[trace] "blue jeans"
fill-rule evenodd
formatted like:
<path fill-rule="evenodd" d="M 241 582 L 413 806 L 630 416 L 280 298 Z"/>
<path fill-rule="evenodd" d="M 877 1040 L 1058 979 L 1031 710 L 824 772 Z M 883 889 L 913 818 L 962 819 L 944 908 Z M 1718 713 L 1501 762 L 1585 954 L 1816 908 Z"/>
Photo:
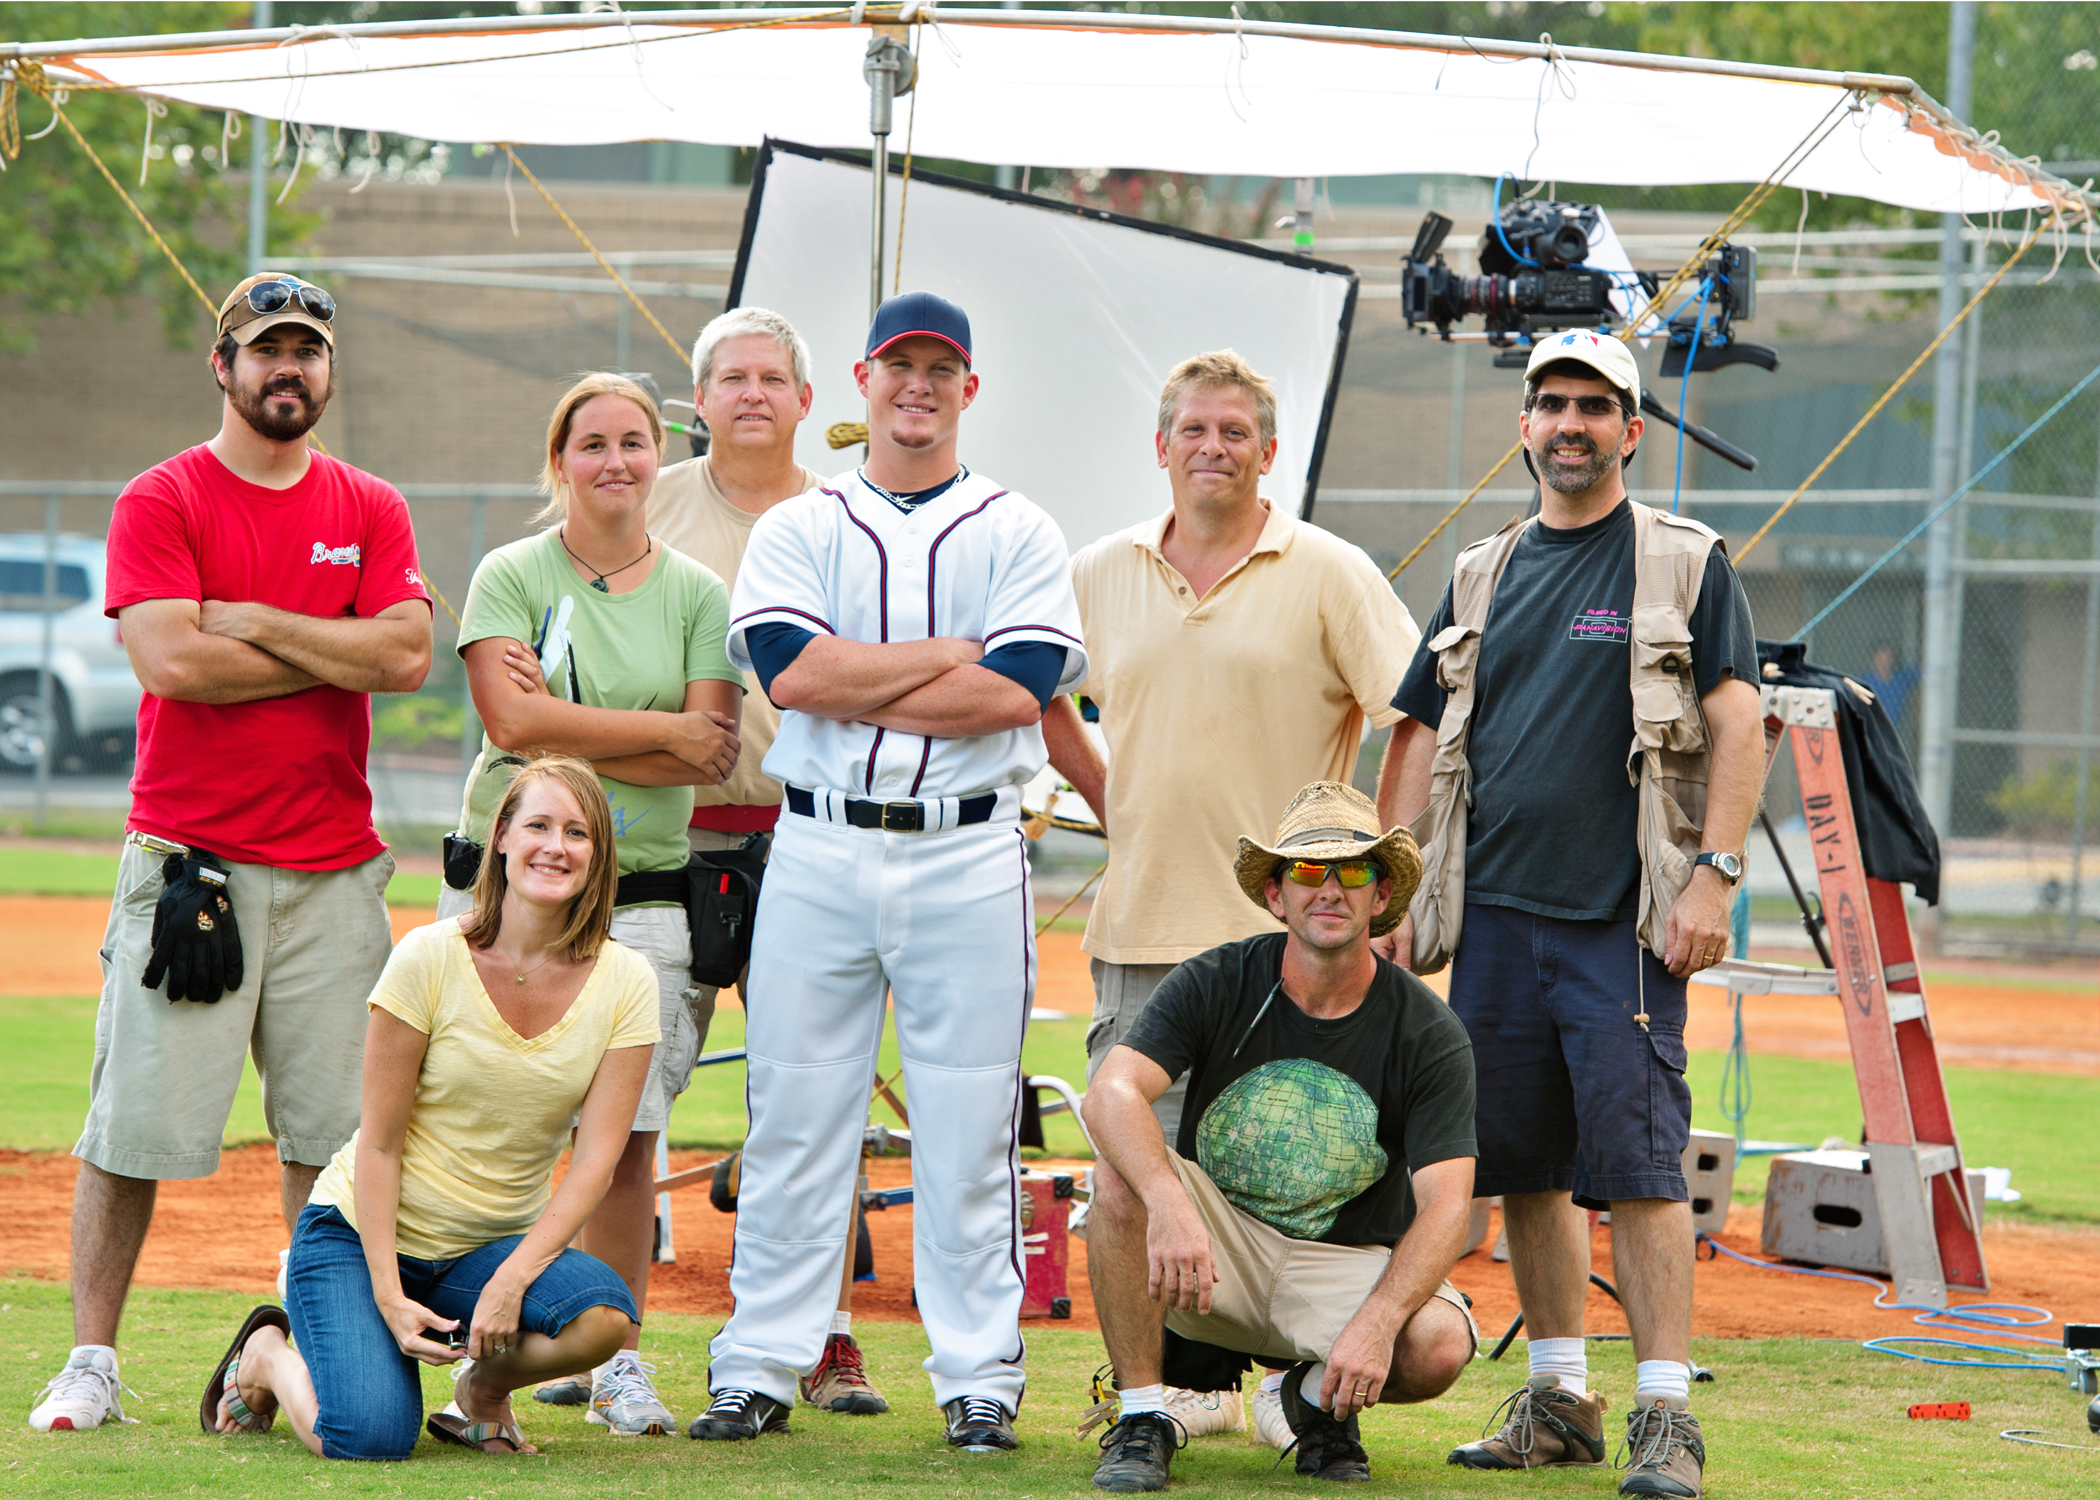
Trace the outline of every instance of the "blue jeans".
<path fill-rule="evenodd" d="M 329 1459 L 405 1460 L 418 1439 L 423 1419 L 420 1362 L 402 1353 L 377 1307 L 359 1235 L 335 1207 L 310 1204 L 302 1211 L 292 1240 L 285 1301 L 296 1345 L 309 1370 L 319 1402 L 316 1432 Z M 639 1313 L 624 1282 L 602 1261 L 567 1247 L 525 1292 L 521 1329 L 554 1337 L 578 1314 L 594 1306 L 611 1306 L 638 1323 Z M 460 1320 L 464 1332 L 482 1290 L 523 1238 L 511 1235 L 447 1261 L 398 1256 L 403 1293 L 442 1317 Z"/>

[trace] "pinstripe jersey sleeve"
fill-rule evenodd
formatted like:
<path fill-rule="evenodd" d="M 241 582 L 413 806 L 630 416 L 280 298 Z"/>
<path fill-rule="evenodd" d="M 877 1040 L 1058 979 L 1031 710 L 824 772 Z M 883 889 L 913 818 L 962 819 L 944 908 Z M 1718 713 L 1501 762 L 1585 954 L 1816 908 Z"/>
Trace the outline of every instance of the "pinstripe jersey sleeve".
<path fill-rule="evenodd" d="M 768 623 L 785 624 L 816 633 L 835 634 L 833 602 L 827 598 L 825 558 L 830 542 L 827 532 L 835 527 L 831 496 L 818 489 L 770 508 L 755 524 L 736 578 L 731 600 L 728 649 L 731 660 L 741 671 L 754 669 L 744 634 L 751 626 Z"/>
<path fill-rule="evenodd" d="M 1057 683 L 1058 693 L 1074 691 L 1086 680 L 1088 665 L 1071 577 L 1071 558 L 1061 531 L 1047 513 L 1016 495 L 1011 497 L 1020 511 L 1008 545 L 1001 549 L 994 564 L 985 619 L 985 651 L 1030 640 L 1064 648 L 1066 659 Z"/>

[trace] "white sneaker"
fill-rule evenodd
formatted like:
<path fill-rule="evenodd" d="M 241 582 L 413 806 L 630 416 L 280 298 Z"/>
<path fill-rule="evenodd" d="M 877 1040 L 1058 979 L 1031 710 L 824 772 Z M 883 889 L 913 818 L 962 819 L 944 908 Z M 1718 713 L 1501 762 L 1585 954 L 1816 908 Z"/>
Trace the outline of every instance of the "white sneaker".
<path fill-rule="evenodd" d="M 114 1358 L 104 1349 L 75 1349 L 62 1371 L 45 1387 L 31 1413 L 28 1424 L 36 1431 L 83 1431 L 97 1427 L 113 1418 L 120 1423 L 136 1422 L 123 1414 L 118 1391 L 127 1389 L 119 1379 Z"/>
<path fill-rule="evenodd" d="M 276 1279 L 276 1290 L 281 1303 L 288 1296 L 288 1272 L 289 1248 L 279 1251 L 279 1263 Z"/>
<path fill-rule="evenodd" d="M 656 1367 L 640 1360 L 625 1350 L 594 1375 L 586 1421 L 607 1427 L 615 1436 L 665 1435 L 675 1430 L 678 1421 L 661 1400 L 650 1378 Z"/>
<path fill-rule="evenodd" d="M 1168 1387 L 1166 1391 L 1166 1412 L 1180 1423 L 1189 1438 L 1245 1429 L 1245 1417 L 1242 1396 L 1239 1391 L 1200 1392 L 1180 1387 Z"/>
<path fill-rule="evenodd" d="M 1257 1388 L 1251 1399 L 1253 1413 L 1252 1441 L 1281 1451 L 1289 1448 L 1295 1439 L 1283 1414 L 1280 1390 Z"/>

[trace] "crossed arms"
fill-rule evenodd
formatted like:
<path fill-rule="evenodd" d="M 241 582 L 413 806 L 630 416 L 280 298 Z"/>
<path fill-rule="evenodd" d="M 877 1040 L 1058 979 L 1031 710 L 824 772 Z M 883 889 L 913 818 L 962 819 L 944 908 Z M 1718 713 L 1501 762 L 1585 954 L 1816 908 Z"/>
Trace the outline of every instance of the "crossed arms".
<path fill-rule="evenodd" d="M 679 710 L 611 709 L 569 702 L 548 693 L 536 654 L 521 641 L 493 636 L 468 645 L 463 652 L 474 702 L 492 743 L 507 751 L 549 750 L 590 760 L 600 775 L 635 786 L 718 785 L 730 776 L 738 756 L 742 684 L 713 678 L 689 681 Z"/>
<path fill-rule="evenodd" d="M 369 618 L 308 616 L 257 603 L 155 598 L 126 606 L 117 612 L 124 643 L 135 673 L 144 690 L 161 699 L 208 704 L 236 704 L 292 694 L 324 683 L 358 693 L 411 693 L 422 685 L 431 661 L 431 614 L 426 602 L 406 599 Z"/>
<path fill-rule="evenodd" d="M 864 722 L 896 732 L 939 738 L 959 738 L 993 734 L 1036 724 L 1043 716 L 1034 694 L 1019 682 L 977 664 L 985 653 L 980 642 L 941 636 L 915 642 L 869 643 L 816 634 L 770 683 L 769 695 L 777 706 L 828 719 Z"/>

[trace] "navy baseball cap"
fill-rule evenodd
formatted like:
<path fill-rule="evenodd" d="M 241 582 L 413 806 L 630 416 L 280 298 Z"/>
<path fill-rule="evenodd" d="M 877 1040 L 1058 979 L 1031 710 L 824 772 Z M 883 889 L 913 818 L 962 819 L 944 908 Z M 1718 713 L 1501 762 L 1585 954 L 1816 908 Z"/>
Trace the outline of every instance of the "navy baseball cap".
<path fill-rule="evenodd" d="M 916 336 L 936 337 L 954 347 L 968 365 L 972 362 L 970 322 L 960 306 L 927 291 L 896 295 L 880 304 L 870 329 L 864 358 L 871 360 L 900 339 Z"/>

